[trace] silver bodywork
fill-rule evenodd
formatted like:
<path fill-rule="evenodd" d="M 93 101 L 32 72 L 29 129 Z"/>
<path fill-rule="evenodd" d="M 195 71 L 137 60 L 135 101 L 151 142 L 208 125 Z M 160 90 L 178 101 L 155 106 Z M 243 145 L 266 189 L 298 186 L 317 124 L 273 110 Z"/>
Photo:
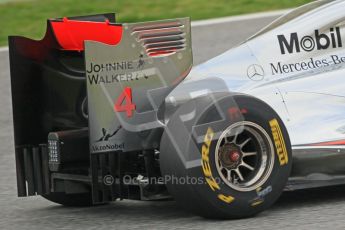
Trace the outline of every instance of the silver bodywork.
<path fill-rule="evenodd" d="M 294 149 L 314 148 L 309 146 L 319 142 L 317 149 L 324 143 L 330 148 L 344 148 L 340 146 L 328 146 L 331 141 L 345 140 L 345 114 L 344 110 L 345 100 L 345 61 L 345 16 L 344 12 L 345 6 L 345 1 L 318 1 L 299 8 L 282 17 L 242 44 L 194 68 L 183 83 L 189 83 L 203 79 L 218 78 L 225 82 L 230 92 L 238 92 L 254 96 L 266 102 L 278 113 L 283 120 L 288 130 L 292 144 Z M 293 44 L 293 52 L 289 53 L 283 42 L 285 54 L 282 54 L 278 36 L 284 36 L 289 45 Z M 180 84 L 168 99 L 181 97 L 181 93 L 186 91 L 184 84 Z M 318 49 L 317 45 L 316 36 L 323 36 L 319 41 L 324 49 Z M 299 45 L 289 39 L 295 34 L 298 38 Z M 327 48 L 327 38 L 330 44 Z"/>
<path fill-rule="evenodd" d="M 190 22 L 188 18 L 152 22 L 134 23 L 127 23 L 122 25 L 123 31 L 121 42 L 114 46 L 92 41 L 85 41 L 85 57 L 87 82 L 89 121 L 91 148 L 91 153 L 108 152 L 116 150 L 131 151 L 141 149 L 157 148 L 159 144 L 156 137 L 155 130 L 164 126 L 157 118 L 157 110 L 171 90 L 186 77 L 192 67 L 192 55 L 190 29 Z M 130 103 L 121 97 L 126 87 L 131 89 L 130 97 L 133 98 L 133 114 L 127 114 L 123 111 L 114 111 L 114 103 L 119 102 L 124 105 Z M 101 141 L 97 141 L 102 134 L 102 129 L 112 132 L 119 129 L 115 137 Z M 137 134 L 145 131 L 149 131 L 143 134 Z"/>
<path fill-rule="evenodd" d="M 101 81 L 94 85 L 88 76 L 87 87 L 88 91 L 89 125 L 92 141 L 91 148 L 95 154 L 115 150 L 101 146 L 120 146 L 122 151 L 132 151 L 159 147 L 161 131 L 165 128 L 169 118 L 182 103 L 210 92 L 225 92 L 246 94 L 263 100 L 279 114 L 287 129 L 291 140 L 294 160 L 292 176 L 308 176 L 318 173 L 337 175 L 345 173 L 345 161 L 340 161 L 345 151 L 345 114 L 344 110 L 345 100 L 345 30 L 345 1 L 336 1 L 324 0 L 311 3 L 296 9 L 280 18 L 243 43 L 219 56 L 193 68 L 189 74 L 192 60 L 189 19 L 181 19 L 144 23 L 124 24 L 124 32 L 120 44 L 112 46 L 90 41 L 85 41 L 85 61 L 88 75 L 98 74 L 107 80 L 109 76 L 139 73 L 144 77 L 122 81 Z M 126 87 L 132 87 L 133 101 L 137 106 L 131 117 L 122 112 L 115 112 L 113 106 Z M 110 62 L 131 62 L 136 67 L 123 70 L 111 69 L 102 72 L 96 71 L 88 71 L 88 65 L 106 65 Z M 148 33 L 149 40 L 158 39 L 161 49 L 173 49 L 172 54 L 153 56 L 145 40 Z M 95 141 L 106 127 L 111 130 L 122 127 L 115 137 L 99 143 Z M 141 66 L 140 60 L 147 64 Z"/>
<path fill-rule="evenodd" d="M 189 98 L 194 94 L 196 89 L 192 89 L 193 82 L 198 82 L 202 79 L 211 82 L 217 82 L 222 81 L 224 84 L 212 84 L 211 91 L 224 91 L 224 85 L 229 92 L 246 94 L 261 99 L 273 108 L 282 119 L 289 133 L 293 152 L 293 167 L 290 180 L 292 189 L 344 183 L 344 178 L 336 175 L 343 175 L 345 166 L 344 156 L 345 144 L 345 114 L 344 110 L 345 100 L 345 16 L 345 1 L 316 1 L 296 9 L 278 19 L 255 35 L 236 47 L 194 68 L 184 81 L 167 98 L 167 104 L 177 104 L 185 97 Z M 221 86 L 218 90 L 217 85 Z"/>

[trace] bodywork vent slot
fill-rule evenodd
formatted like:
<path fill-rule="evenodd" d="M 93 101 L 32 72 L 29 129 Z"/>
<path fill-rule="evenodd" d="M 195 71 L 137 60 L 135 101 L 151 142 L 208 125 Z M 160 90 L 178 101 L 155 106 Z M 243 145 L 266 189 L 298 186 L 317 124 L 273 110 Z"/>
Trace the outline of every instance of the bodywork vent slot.
<path fill-rule="evenodd" d="M 172 54 L 185 49 L 186 47 L 186 34 L 184 31 L 184 25 L 177 21 L 172 22 L 160 23 L 154 23 L 142 26 L 137 26 L 132 29 L 132 35 L 136 36 L 137 40 L 142 43 L 148 56 L 163 56 Z"/>

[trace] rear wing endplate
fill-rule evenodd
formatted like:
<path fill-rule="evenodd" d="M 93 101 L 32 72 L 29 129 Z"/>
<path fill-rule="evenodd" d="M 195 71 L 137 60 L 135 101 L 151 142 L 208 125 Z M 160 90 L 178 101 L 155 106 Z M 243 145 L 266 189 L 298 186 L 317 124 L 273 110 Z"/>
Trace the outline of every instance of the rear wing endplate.
<path fill-rule="evenodd" d="M 129 151 L 133 150 L 151 148 L 160 143 L 153 143 L 149 139 L 145 139 L 148 134 L 144 138 L 138 134 L 164 126 L 157 116 L 158 109 L 164 102 L 165 98 L 177 84 L 181 82 L 188 74 L 192 67 L 191 26 L 188 18 L 150 22 L 122 24 L 122 34 L 121 41 L 115 46 L 93 41 L 85 41 L 85 59 L 89 116 L 90 142 L 92 153 L 120 150 Z"/>

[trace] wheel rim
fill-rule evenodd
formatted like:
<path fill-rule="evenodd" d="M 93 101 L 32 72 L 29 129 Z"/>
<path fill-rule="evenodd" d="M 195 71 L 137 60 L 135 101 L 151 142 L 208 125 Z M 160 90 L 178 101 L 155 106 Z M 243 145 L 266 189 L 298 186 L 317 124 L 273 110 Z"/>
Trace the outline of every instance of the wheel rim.
<path fill-rule="evenodd" d="M 254 123 L 245 121 L 230 125 L 221 135 L 217 142 L 216 148 L 215 161 L 218 173 L 225 184 L 238 191 L 252 191 L 263 185 L 267 180 L 271 173 L 274 165 L 274 149 L 271 139 L 265 130 L 260 126 Z"/>

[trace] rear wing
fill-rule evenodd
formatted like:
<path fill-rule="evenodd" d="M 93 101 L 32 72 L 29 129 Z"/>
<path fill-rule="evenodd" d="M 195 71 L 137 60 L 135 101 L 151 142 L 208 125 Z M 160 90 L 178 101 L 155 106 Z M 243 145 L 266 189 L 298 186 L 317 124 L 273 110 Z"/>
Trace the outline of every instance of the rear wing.
<path fill-rule="evenodd" d="M 115 14 L 102 14 L 88 16 L 52 19 L 47 20 L 47 28 L 45 36 L 42 40 L 38 41 L 23 37 L 13 36 L 9 37 L 10 66 L 11 78 L 13 112 L 15 143 L 16 146 L 31 145 L 36 145 L 42 143 L 46 143 L 48 132 L 81 128 L 87 126 L 87 118 L 83 114 L 83 103 L 86 99 L 86 90 L 84 68 L 84 40 L 96 39 L 96 40 L 110 44 L 117 44 L 121 36 L 116 32 L 121 31 L 121 27 L 115 24 Z"/>
<path fill-rule="evenodd" d="M 61 165 L 61 154 L 60 144 L 72 151 L 75 158 L 68 158 L 75 164 L 90 164 L 92 178 L 94 201 L 98 202 L 98 181 L 100 169 L 105 167 L 104 157 L 113 158 L 117 152 L 152 149 L 158 148 L 163 123 L 159 119 L 158 111 L 164 104 L 164 100 L 174 87 L 186 77 L 192 66 L 192 57 L 190 23 L 189 19 L 179 19 L 140 23 L 120 24 L 116 23 L 114 13 L 90 16 L 53 19 L 48 20 L 46 35 L 42 40 L 38 41 L 22 37 L 14 36 L 9 37 L 10 65 L 16 161 L 18 196 L 50 193 L 52 183 L 49 170 L 56 171 Z M 79 153 L 83 156 L 87 152 L 92 152 L 90 157 L 78 159 Z"/>
<path fill-rule="evenodd" d="M 48 20 L 46 33 L 43 39 L 39 41 L 17 36 L 9 36 L 9 43 L 10 65 L 14 134 L 18 195 L 22 196 L 38 194 L 45 194 L 50 192 L 50 174 L 48 169 L 47 140 L 49 132 L 76 130 L 81 132 L 80 139 L 85 137 L 88 143 L 87 118 L 86 87 L 84 69 L 84 40 L 96 40 L 110 44 L 117 44 L 120 37 L 117 31 L 121 31 L 121 27 L 115 24 L 115 14 L 101 14 L 88 16 L 52 19 Z"/>
<path fill-rule="evenodd" d="M 190 19 L 186 18 L 151 22 L 122 24 L 122 34 L 121 41 L 116 45 L 110 45 L 94 41 L 85 41 L 85 57 L 89 116 L 90 142 L 92 153 L 119 150 L 130 151 L 140 149 L 151 149 L 159 145 L 154 137 L 155 129 L 163 126 L 157 115 L 157 111 L 173 88 L 187 76 L 192 67 L 192 56 Z M 106 140 L 99 141 L 105 132 L 111 136 Z M 147 131 L 145 138 L 137 134 Z M 116 130 L 116 135 L 112 135 Z"/>
<path fill-rule="evenodd" d="M 114 14 L 102 14 L 89 16 L 52 19 L 47 21 L 47 29 L 44 39 L 37 41 L 23 37 L 9 36 L 9 43 L 13 113 L 15 142 L 15 146 L 34 145 L 45 143 L 49 132 L 78 129 L 90 126 L 90 141 L 97 140 L 106 132 L 113 132 L 121 126 L 121 130 L 117 135 L 121 146 L 133 146 L 128 144 L 124 145 L 123 140 L 128 140 L 127 136 L 120 135 L 124 129 L 129 132 L 138 132 L 163 127 L 157 116 L 158 108 L 162 106 L 165 98 L 174 87 L 186 77 L 192 66 L 192 56 L 190 22 L 188 18 L 157 21 L 153 22 L 116 24 Z M 129 107 L 124 106 L 130 97 Z M 137 142 L 137 138 L 132 141 Z"/>

